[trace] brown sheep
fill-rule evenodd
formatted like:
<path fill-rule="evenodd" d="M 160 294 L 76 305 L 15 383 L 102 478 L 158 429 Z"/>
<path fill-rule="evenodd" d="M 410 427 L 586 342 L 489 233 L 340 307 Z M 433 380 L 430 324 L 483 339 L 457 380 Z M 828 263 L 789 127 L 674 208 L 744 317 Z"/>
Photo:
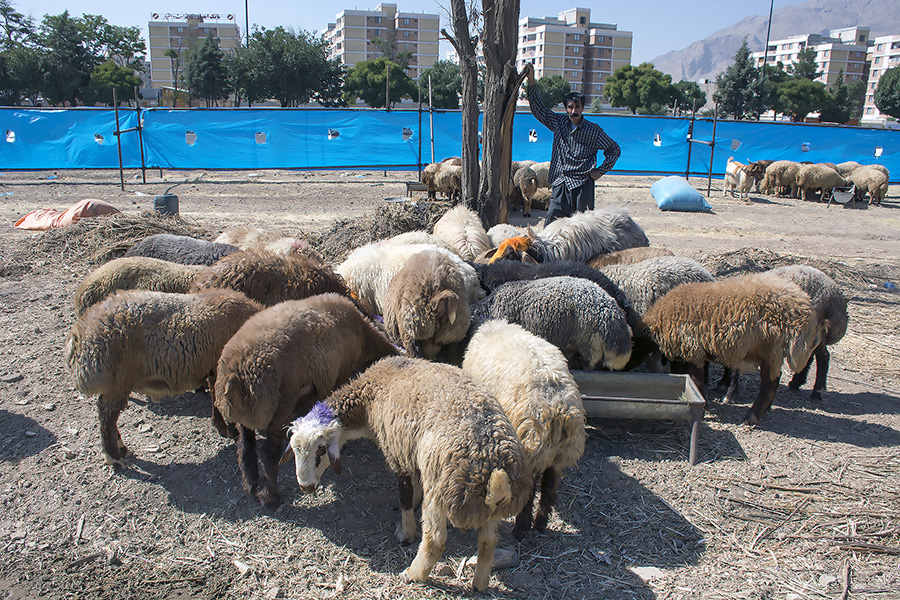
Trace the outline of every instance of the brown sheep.
<path fill-rule="evenodd" d="M 249 319 L 223 348 L 218 362 L 215 403 L 225 420 L 238 425 L 237 453 L 244 491 L 268 506 L 277 506 L 280 500 L 277 485 L 277 465 L 285 439 L 285 426 L 298 416 L 306 414 L 317 400 L 324 398 L 337 386 L 347 381 L 353 372 L 384 356 L 396 353 L 396 349 L 348 299 L 336 294 L 322 294 L 302 300 L 287 301 L 264 310 Z M 255 430 L 261 431 L 265 438 L 259 450 L 259 460 L 264 473 L 260 479 L 257 464 Z"/>
<path fill-rule="evenodd" d="M 469 327 L 470 314 L 469 294 L 458 265 L 446 254 L 435 250 L 426 250 L 412 256 L 392 279 L 388 287 L 384 310 L 385 327 L 391 339 L 416 357 L 434 358 L 443 346 L 463 339 Z"/>
<path fill-rule="evenodd" d="M 202 271 L 198 276 L 193 287 L 194 291 L 212 288 L 224 288 L 237 290 L 266 306 L 271 306 L 285 300 L 295 300 L 332 291 L 349 297 L 350 293 L 343 279 L 330 268 L 307 256 L 295 254 L 286 255 L 266 250 L 245 250 L 225 257 Z"/>
<path fill-rule="evenodd" d="M 758 397 L 743 420 L 745 424 L 755 425 L 771 405 L 779 384 L 782 364 L 786 357 L 792 370 L 796 372 L 803 369 L 821 340 L 826 325 L 815 318 L 809 297 L 797 284 L 771 273 L 763 273 L 710 282 L 687 283 L 675 288 L 662 297 L 644 314 L 643 319 L 663 354 L 673 360 L 689 363 L 691 376 L 699 388 L 703 388 L 703 368 L 707 362 L 715 362 L 734 370 L 748 371 L 759 368 L 761 382 Z"/>
<path fill-rule="evenodd" d="M 224 345 L 249 317 L 262 309 L 259 304 L 232 290 L 212 289 L 193 294 L 181 294 L 136 290 L 121 291 L 88 309 L 76 322 L 68 334 L 65 349 L 67 367 L 77 390 L 87 395 L 96 395 L 104 456 L 117 469 L 126 467 L 125 459 L 131 454 L 123 442 L 117 426 L 118 415 L 126 407 L 130 392 L 142 393 L 156 399 L 195 390 L 208 381 L 212 391 L 217 361 Z M 213 409 L 214 421 L 220 432 L 225 433 L 224 424 Z"/>

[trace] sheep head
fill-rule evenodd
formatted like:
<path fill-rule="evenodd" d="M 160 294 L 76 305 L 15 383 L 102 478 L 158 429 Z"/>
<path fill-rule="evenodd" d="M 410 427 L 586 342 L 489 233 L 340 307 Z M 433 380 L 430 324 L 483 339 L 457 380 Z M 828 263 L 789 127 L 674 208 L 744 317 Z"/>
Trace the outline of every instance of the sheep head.
<path fill-rule="evenodd" d="M 279 464 L 289 461 L 291 451 L 295 459 L 295 468 L 298 484 L 302 491 L 311 493 L 317 488 L 322 474 L 329 463 L 337 475 L 341 474 L 340 448 L 340 435 L 342 426 L 328 405 L 321 401 L 316 403 L 307 415 L 297 419 L 288 426 L 289 444 Z M 327 455 L 328 462 L 321 460 Z"/>
<path fill-rule="evenodd" d="M 490 259 L 487 264 L 492 264 L 498 260 L 503 259 L 511 259 L 520 258 L 527 254 L 527 251 L 533 240 L 533 236 L 515 236 L 504 240 Z"/>

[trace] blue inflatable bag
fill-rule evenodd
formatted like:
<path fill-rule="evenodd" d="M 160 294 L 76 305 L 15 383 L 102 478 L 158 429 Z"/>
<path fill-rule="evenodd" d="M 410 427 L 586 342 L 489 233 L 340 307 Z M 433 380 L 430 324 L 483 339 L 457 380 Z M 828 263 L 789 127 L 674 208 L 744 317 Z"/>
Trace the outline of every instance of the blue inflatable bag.
<path fill-rule="evenodd" d="M 651 196 L 656 200 L 659 209 L 665 211 L 711 212 L 712 208 L 703 195 L 691 186 L 682 176 L 669 176 L 659 180 L 652 185 L 650 189 Z"/>

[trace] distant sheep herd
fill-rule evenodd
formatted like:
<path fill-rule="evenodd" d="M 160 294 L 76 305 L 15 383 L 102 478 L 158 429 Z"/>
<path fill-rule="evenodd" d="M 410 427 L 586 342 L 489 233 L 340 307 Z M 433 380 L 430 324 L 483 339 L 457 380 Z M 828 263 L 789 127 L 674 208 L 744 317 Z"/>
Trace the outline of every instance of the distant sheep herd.
<path fill-rule="evenodd" d="M 807 200 L 828 201 L 835 188 L 853 188 L 856 200 L 863 200 L 868 195 L 870 205 L 881 205 L 887 193 L 890 173 L 883 165 L 864 165 L 851 161 L 838 164 L 830 163 L 801 163 L 785 160 L 776 161 L 764 160 L 743 164 L 729 157 L 725 173 L 723 195 L 738 195 L 742 199 L 748 199 L 751 187 L 768 195 L 785 196 Z"/>
<path fill-rule="evenodd" d="M 585 448 L 585 410 L 570 368 L 619 370 L 644 365 L 688 373 L 704 391 L 704 368 L 711 362 L 721 364 L 735 384 L 738 372 L 761 371 L 760 390 L 743 422 L 755 425 L 773 403 L 784 359 L 796 374 L 791 387 L 803 384 L 813 356 L 817 361 L 814 400 L 825 390 L 829 346 L 840 340 L 847 328 L 847 302 L 838 285 L 821 271 L 803 266 L 717 280 L 697 262 L 651 246 L 642 228 L 623 212 L 598 210 L 574 214 L 538 231 L 501 225 L 485 232 L 477 215 L 461 204 L 449 210 L 430 231 L 411 232 L 354 249 L 340 265 L 329 266 L 302 241 L 244 228 L 228 230 L 215 242 L 169 235 L 151 236 L 92 273 L 78 286 L 73 303 L 78 317 L 66 340 L 65 358 L 76 389 L 97 399 L 103 455 L 117 469 L 124 469 L 131 454 L 116 423 L 132 392 L 160 398 L 208 386 L 216 430 L 234 439 L 244 492 L 268 507 L 279 505 L 278 467 L 293 459 L 297 483 L 304 492 L 314 492 L 327 465 L 340 475 L 343 443 L 358 437 L 373 439 L 399 480 L 401 516 L 396 532 L 399 542 L 410 543 L 418 536 L 413 510 L 421 504 L 421 541 L 416 557 L 401 577 L 425 582 L 444 549 L 447 524 L 480 532 L 473 588 L 487 589 L 500 519 L 515 517 L 515 537 L 548 527 L 562 470 L 575 466 Z M 528 211 L 528 190 L 547 183 L 544 166 L 530 163 L 514 173 Z M 764 170 L 767 189 L 798 186 L 799 178 L 768 177 L 775 162 Z M 433 185 L 444 185 L 439 171 L 455 165 L 436 163 Z"/>

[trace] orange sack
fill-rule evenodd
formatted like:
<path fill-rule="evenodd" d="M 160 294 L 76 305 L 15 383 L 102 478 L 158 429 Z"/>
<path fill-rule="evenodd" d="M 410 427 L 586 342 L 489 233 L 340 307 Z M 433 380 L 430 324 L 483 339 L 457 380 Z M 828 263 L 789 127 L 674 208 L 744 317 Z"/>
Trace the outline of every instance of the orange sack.
<path fill-rule="evenodd" d="M 51 228 L 67 226 L 73 224 L 82 218 L 119 213 L 119 209 L 108 203 L 97 199 L 83 199 L 61 213 L 54 209 L 36 209 L 26 214 L 15 223 L 15 227 L 30 230 L 47 230 Z"/>

